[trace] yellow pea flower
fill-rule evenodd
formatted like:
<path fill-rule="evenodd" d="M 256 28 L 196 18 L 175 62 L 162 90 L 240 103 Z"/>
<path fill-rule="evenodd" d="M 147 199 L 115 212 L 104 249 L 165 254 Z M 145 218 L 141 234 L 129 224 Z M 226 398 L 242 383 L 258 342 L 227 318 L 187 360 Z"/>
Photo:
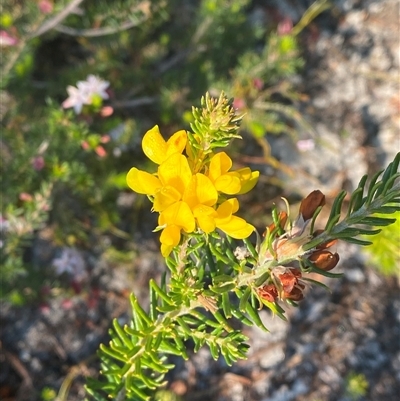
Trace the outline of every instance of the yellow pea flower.
<path fill-rule="evenodd" d="M 153 174 L 132 167 L 127 175 L 127 184 L 133 191 L 150 196 L 153 203 L 152 210 L 160 213 L 156 230 L 162 230 L 160 237 L 162 256 L 167 257 L 173 249 L 180 243 L 182 232 L 189 234 L 198 229 L 207 234 L 218 228 L 235 239 L 242 239 L 247 237 L 253 232 L 254 227 L 241 218 L 233 215 L 239 208 L 239 204 L 236 198 L 227 200 L 217 207 L 220 192 L 228 195 L 245 193 L 255 186 L 260 172 L 252 172 L 249 167 L 234 171 L 230 171 L 233 162 L 225 152 L 216 153 L 208 162 L 202 159 L 194 160 L 194 152 L 188 152 L 188 137 L 186 131 L 182 130 L 177 132 L 166 142 L 161 135 L 157 125 L 144 135 L 142 143 L 143 150 L 147 157 L 158 165 L 157 173 Z M 186 147 L 189 158 L 182 154 Z M 206 174 L 197 172 L 206 168 Z"/>
<path fill-rule="evenodd" d="M 193 232 L 196 226 L 194 217 L 188 205 L 184 202 L 180 201 L 173 204 L 160 213 L 158 221 L 160 227 L 164 227 L 160 237 L 161 247 L 161 252 L 164 257 L 167 257 L 175 246 L 179 244 L 181 237 L 181 229 L 188 233 Z"/>
<path fill-rule="evenodd" d="M 239 217 L 233 215 L 239 208 L 239 201 L 235 198 L 231 198 L 221 204 L 216 210 L 218 217 L 215 218 L 216 227 L 218 228 L 233 238 L 238 239 L 243 239 L 249 237 L 255 229 L 252 225 L 248 224 L 245 220 Z"/>
<path fill-rule="evenodd" d="M 259 175 L 259 171 L 251 171 L 250 167 L 246 167 L 235 171 L 240 176 L 241 184 L 241 188 L 239 192 L 236 194 L 244 194 L 248 192 L 254 188 L 258 181 Z"/>
<path fill-rule="evenodd" d="M 178 201 L 182 198 L 183 194 L 191 179 L 192 174 L 186 157 L 178 153 L 174 153 L 158 167 L 157 175 L 153 175 L 144 171 L 135 168 L 131 168 L 127 175 L 127 184 L 132 190 L 138 193 L 149 195 L 154 197 L 153 210 L 158 212 L 163 210 L 170 205 Z"/>
<path fill-rule="evenodd" d="M 259 172 L 257 171 L 252 172 L 249 167 L 230 172 L 232 165 L 232 161 L 228 155 L 224 152 L 220 152 L 213 156 L 210 162 L 208 176 L 214 184 L 218 191 L 229 195 L 246 193 L 252 189 L 257 183 Z"/>
<path fill-rule="evenodd" d="M 216 204 L 218 197 L 218 193 L 210 180 L 204 175 L 199 173 L 192 176 L 185 189 L 181 200 L 175 201 L 162 210 L 159 217 L 159 228 L 163 228 L 160 240 L 162 245 L 161 249 L 163 256 L 169 255 L 174 246 L 179 244 L 182 230 L 188 233 L 194 232 L 197 226 L 207 234 L 215 229 L 215 223 L 211 216 L 217 215 L 215 210 L 212 206 Z M 156 194 L 155 201 L 158 195 Z"/>
<path fill-rule="evenodd" d="M 173 154 L 176 153 L 182 154 L 182 153 L 186 146 L 187 140 L 187 135 L 186 131 L 182 130 L 178 131 L 169 138 L 166 142 L 160 133 L 158 125 L 156 125 L 146 133 L 143 138 L 142 143 L 142 147 L 144 152 L 147 157 L 155 163 L 160 165 Z"/>

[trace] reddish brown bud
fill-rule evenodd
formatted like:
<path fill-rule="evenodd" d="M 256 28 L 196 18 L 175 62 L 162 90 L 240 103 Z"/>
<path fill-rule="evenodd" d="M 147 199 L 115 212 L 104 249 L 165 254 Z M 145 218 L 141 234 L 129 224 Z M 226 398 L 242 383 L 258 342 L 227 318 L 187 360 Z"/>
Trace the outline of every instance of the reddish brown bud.
<path fill-rule="evenodd" d="M 300 283 L 298 283 L 296 287 L 292 288 L 294 289 L 289 293 L 284 292 L 282 298 L 287 299 L 289 299 L 295 301 L 299 301 L 305 298 L 304 297 L 303 291 L 305 287 L 304 284 Z"/>
<path fill-rule="evenodd" d="M 325 271 L 329 271 L 333 269 L 337 264 L 339 260 L 339 256 L 338 253 L 333 254 L 329 251 L 325 250 L 318 250 L 320 251 L 316 251 L 309 256 L 309 260 L 314 263 L 316 267 L 320 269 Z"/>
<path fill-rule="evenodd" d="M 284 299 L 289 299 L 295 301 L 301 301 L 304 297 L 303 292 L 305 285 L 298 280 L 302 277 L 301 271 L 294 268 L 292 268 L 284 273 L 278 276 L 280 281 L 282 285 L 282 289 L 281 298 Z"/>
<path fill-rule="evenodd" d="M 299 270 L 295 269 L 290 269 L 290 271 L 284 273 L 279 275 L 279 279 L 281 282 L 283 291 L 286 293 L 290 293 L 298 282 L 298 278 L 302 277 L 301 276 L 301 272 Z"/>
<path fill-rule="evenodd" d="M 304 221 L 306 221 L 312 218 L 317 208 L 325 205 L 325 196 L 322 192 L 318 190 L 315 190 L 309 194 L 306 198 L 302 200 L 299 211 L 300 213 L 303 217 Z"/>
<path fill-rule="evenodd" d="M 261 287 L 257 289 L 257 290 L 260 296 L 269 302 L 273 302 L 277 299 L 278 295 L 278 293 L 277 289 L 274 284 L 268 284 Z"/>

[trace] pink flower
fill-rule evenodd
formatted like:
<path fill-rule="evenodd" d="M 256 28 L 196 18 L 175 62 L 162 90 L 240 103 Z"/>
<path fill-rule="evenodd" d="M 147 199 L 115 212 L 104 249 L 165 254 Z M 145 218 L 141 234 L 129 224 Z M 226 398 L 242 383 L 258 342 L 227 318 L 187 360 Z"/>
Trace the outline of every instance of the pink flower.
<path fill-rule="evenodd" d="M 277 31 L 278 35 L 282 36 L 285 35 L 290 34 L 293 28 L 293 23 L 291 19 L 286 17 L 283 20 L 278 23 Z"/>
<path fill-rule="evenodd" d="M 100 142 L 104 144 L 109 142 L 111 139 L 111 137 L 109 135 L 105 134 L 106 135 L 102 135 L 100 139 Z"/>
<path fill-rule="evenodd" d="M 261 90 L 263 88 L 263 84 L 264 84 L 262 80 L 263 79 L 258 78 L 254 78 L 253 81 L 253 85 L 257 90 Z"/>
<path fill-rule="evenodd" d="M 63 300 L 62 299 L 61 306 L 64 310 L 67 310 L 73 308 L 74 305 L 71 299 L 67 298 Z"/>
<path fill-rule="evenodd" d="M 113 114 L 114 110 L 111 106 L 104 106 L 100 111 L 100 115 L 103 117 L 107 117 Z"/>
<path fill-rule="evenodd" d="M 100 145 L 95 148 L 95 150 L 96 154 L 100 157 L 102 158 L 106 156 L 107 154 L 106 150 Z"/>
<path fill-rule="evenodd" d="M 235 98 L 233 102 L 233 106 L 234 108 L 239 110 L 244 109 L 246 105 L 245 101 L 241 98 Z"/>
<path fill-rule="evenodd" d="M 32 161 L 32 166 L 34 170 L 39 171 L 43 169 L 45 165 L 45 162 L 43 157 L 41 156 L 36 156 Z"/>
<path fill-rule="evenodd" d="M 43 14 L 48 14 L 52 12 L 53 10 L 53 3 L 48 0 L 41 0 L 38 4 L 38 6 L 40 10 Z"/>
<path fill-rule="evenodd" d="M 17 39 L 9 34 L 9 33 L 3 30 L 1 30 L 0 33 L 0 47 L 14 46 L 18 43 L 18 39 Z"/>
<path fill-rule="evenodd" d="M 32 201 L 33 199 L 32 195 L 28 194 L 30 193 L 23 192 L 21 194 L 20 192 L 19 198 L 21 201 L 28 202 Z"/>

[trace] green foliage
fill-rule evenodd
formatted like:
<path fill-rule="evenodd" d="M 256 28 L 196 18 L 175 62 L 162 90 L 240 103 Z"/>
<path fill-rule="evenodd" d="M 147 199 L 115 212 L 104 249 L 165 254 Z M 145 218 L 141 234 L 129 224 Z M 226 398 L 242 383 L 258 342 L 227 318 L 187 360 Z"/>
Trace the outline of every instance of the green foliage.
<path fill-rule="evenodd" d="M 400 212 L 395 212 L 393 215 L 394 223 L 390 225 L 386 226 L 381 229 L 381 232 L 369 238 L 372 243 L 364 248 L 365 253 L 368 255 L 368 259 L 377 270 L 383 274 L 388 275 L 400 275 L 400 254 L 399 250 L 400 242 Z M 385 218 L 385 215 L 379 214 L 373 216 L 381 219 Z"/>
<path fill-rule="evenodd" d="M 375 228 L 376 226 L 383 227 L 390 225 L 396 222 L 396 218 L 389 218 L 385 216 L 399 212 L 400 206 L 400 184 L 399 180 L 400 174 L 398 171 L 400 160 L 400 152 L 384 171 L 377 172 L 371 179 L 367 186 L 368 175 L 366 175 L 361 179 L 357 188 L 351 195 L 347 212 L 345 218 L 340 221 L 342 214 L 342 208 L 343 202 L 346 196 L 346 192 L 342 191 L 335 199 L 332 206 L 329 218 L 326 224 L 324 233 L 320 235 L 310 242 L 304 249 L 306 250 L 332 239 L 339 239 L 362 246 L 371 245 L 371 241 L 358 238 L 361 235 L 371 236 L 380 233 L 381 228 Z"/>
<path fill-rule="evenodd" d="M 41 397 L 43 401 L 51 401 L 55 400 L 57 395 L 55 390 L 51 388 L 46 387 L 42 390 L 41 395 Z"/>
<path fill-rule="evenodd" d="M 352 371 L 346 378 L 345 389 L 345 393 L 352 401 L 357 401 L 361 399 L 366 396 L 369 386 L 369 384 L 364 374 L 358 374 Z"/>

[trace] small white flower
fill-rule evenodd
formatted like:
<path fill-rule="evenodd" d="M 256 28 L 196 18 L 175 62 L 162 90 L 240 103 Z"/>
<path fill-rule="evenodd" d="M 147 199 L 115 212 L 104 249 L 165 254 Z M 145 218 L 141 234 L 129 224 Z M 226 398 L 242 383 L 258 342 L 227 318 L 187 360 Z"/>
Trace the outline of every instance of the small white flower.
<path fill-rule="evenodd" d="M 53 260 L 52 265 L 55 269 L 56 274 L 59 275 L 66 273 L 72 277 L 77 281 L 83 281 L 87 277 L 87 273 L 84 259 L 78 251 L 74 248 L 64 247 L 62 251 L 61 255 Z"/>
<path fill-rule="evenodd" d="M 303 152 L 310 151 L 315 149 L 315 143 L 313 139 L 306 139 L 302 140 L 299 140 L 296 144 L 297 147 L 299 151 Z"/>
<path fill-rule="evenodd" d="M 76 114 L 80 114 L 81 111 L 84 104 L 90 104 L 90 99 L 85 88 L 84 88 L 79 81 L 77 87 L 71 86 L 67 86 L 67 91 L 69 96 L 62 104 L 63 108 L 69 108 L 73 107 Z"/>
<path fill-rule="evenodd" d="M 106 90 L 109 86 L 110 85 L 108 81 L 105 81 L 96 76 L 91 74 L 87 77 L 86 81 L 82 81 L 78 82 L 78 86 L 80 82 L 84 87 L 90 97 L 94 95 L 98 95 L 99 96 L 103 99 L 108 99 L 109 97 L 108 92 L 107 94 Z"/>
<path fill-rule="evenodd" d="M 65 108 L 69 108 L 73 107 L 76 114 L 80 114 L 82 110 L 83 105 L 90 105 L 92 102 L 93 96 L 98 96 L 104 99 L 108 99 L 109 96 L 106 90 L 109 86 L 109 82 L 105 81 L 94 75 L 89 75 L 85 81 L 78 81 L 77 86 L 78 87 L 70 86 L 67 87 L 67 91 L 69 96 L 61 105 Z"/>

